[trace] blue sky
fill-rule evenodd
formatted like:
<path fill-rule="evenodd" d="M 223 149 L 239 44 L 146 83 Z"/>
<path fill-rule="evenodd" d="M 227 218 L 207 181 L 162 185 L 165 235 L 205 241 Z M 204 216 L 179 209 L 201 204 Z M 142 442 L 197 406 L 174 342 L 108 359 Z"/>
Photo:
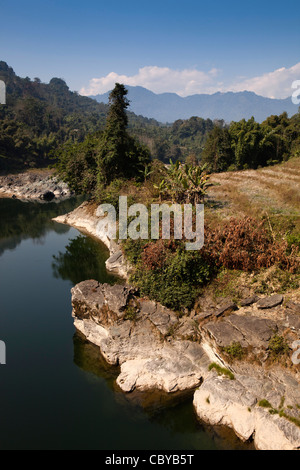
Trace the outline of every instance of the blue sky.
<path fill-rule="evenodd" d="M 265 96 L 276 97 L 287 97 L 293 80 L 300 79 L 300 1 L 213 1 L 175 0 L 129 1 L 75 0 L 1 0 L 0 60 L 5 60 L 20 76 L 39 77 L 47 83 L 53 76 L 64 78 L 72 90 L 78 90 L 85 94 L 108 91 L 115 80 L 145 86 L 156 92 L 173 91 L 183 96 L 197 92 L 208 92 L 249 89 Z"/>

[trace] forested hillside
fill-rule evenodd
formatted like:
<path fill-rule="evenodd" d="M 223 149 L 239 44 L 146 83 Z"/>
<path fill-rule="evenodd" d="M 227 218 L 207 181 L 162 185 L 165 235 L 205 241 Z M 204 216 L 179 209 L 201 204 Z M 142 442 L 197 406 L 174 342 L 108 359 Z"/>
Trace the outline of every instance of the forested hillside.
<path fill-rule="evenodd" d="M 54 163 L 62 152 L 69 151 L 74 154 L 80 148 L 82 152 L 91 140 L 97 140 L 104 129 L 109 107 L 90 98 L 81 96 L 76 92 L 71 92 L 62 78 L 52 78 L 48 84 L 42 83 L 38 77 L 32 79 L 18 77 L 12 68 L 0 60 L 0 80 L 5 81 L 7 93 L 5 105 L 0 105 L 0 173 L 16 171 L 37 167 L 45 167 Z M 169 163 L 170 159 L 184 161 L 189 158 L 193 161 L 207 162 L 210 170 L 215 172 L 238 169 L 255 168 L 283 161 L 300 153 L 300 113 L 290 117 L 285 113 L 278 116 L 271 116 L 261 123 L 257 123 L 253 118 L 227 124 L 222 120 L 213 120 L 195 116 L 186 120 L 180 119 L 171 124 L 164 124 L 135 114 L 127 109 L 129 134 L 150 150 L 151 157 Z M 82 147 L 77 146 L 82 143 Z"/>
<path fill-rule="evenodd" d="M 4 62 L 0 60 L 0 79 L 6 83 L 6 105 L 0 106 L 0 172 L 18 170 L 34 167 L 43 167 L 53 163 L 52 157 L 59 146 L 68 141 L 83 141 L 88 134 L 104 129 L 105 121 L 108 110 L 108 105 L 98 103 L 93 99 L 81 96 L 77 93 L 70 91 L 65 81 L 59 78 L 52 78 L 48 84 L 42 83 L 38 77 L 31 79 L 27 77 L 22 79 L 16 75 L 13 69 Z M 130 125 L 136 128 L 155 124 L 160 125 L 152 120 L 136 116 L 129 112 Z"/>

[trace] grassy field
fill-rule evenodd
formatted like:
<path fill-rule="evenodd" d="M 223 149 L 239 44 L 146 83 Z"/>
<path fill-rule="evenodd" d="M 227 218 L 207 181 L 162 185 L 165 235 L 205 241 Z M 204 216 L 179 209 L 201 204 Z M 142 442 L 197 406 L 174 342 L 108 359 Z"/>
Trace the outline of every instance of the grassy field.
<path fill-rule="evenodd" d="M 272 167 L 250 170 L 213 174 L 211 180 L 217 185 L 210 188 L 205 211 L 205 218 L 212 224 L 218 224 L 225 219 L 233 217 L 239 218 L 246 216 L 260 220 L 264 218 L 275 239 L 285 239 L 291 244 L 299 244 L 300 240 L 300 158 L 295 158 L 283 163 Z M 277 292 L 287 293 L 290 297 L 300 299 L 300 283 L 299 274 L 292 274 L 274 268 L 270 268 L 257 273 L 248 274 L 224 272 L 220 275 L 213 287 L 218 295 L 240 297 L 244 295 L 245 291 L 262 295 L 267 295 Z"/>
<path fill-rule="evenodd" d="M 257 218 L 266 217 L 270 219 L 274 225 L 274 230 L 281 232 L 280 227 L 286 228 L 286 232 L 291 231 L 300 233 L 300 158 L 294 158 L 282 164 L 266 168 L 214 174 L 211 179 L 216 185 L 210 189 L 208 199 L 208 216 L 216 216 L 222 219 L 230 217 L 248 216 Z"/>

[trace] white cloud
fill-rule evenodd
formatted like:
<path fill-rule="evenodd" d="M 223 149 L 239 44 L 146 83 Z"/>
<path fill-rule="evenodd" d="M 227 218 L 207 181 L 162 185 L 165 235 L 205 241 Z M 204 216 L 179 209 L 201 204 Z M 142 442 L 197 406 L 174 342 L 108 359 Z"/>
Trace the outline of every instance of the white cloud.
<path fill-rule="evenodd" d="M 116 82 L 123 83 L 124 85 L 141 86 L 146 88 L 156 93 L 172 92 L 182 96 L 186 96 L 198 93 L 212 93 L 212 84 L 220 71 L 213 69 L 208 72 L 204 72 L 193 69 L 173 70 L 167 67 L 147 66 L 140 69 L 137 74 L 132 76 L 122 75 L 112 72 L 104 77 L 91 79 L 88 87 L 80 89 L 81 95 L 93 95 L 105 93 L 113 88 Z"/>
<path fill-rule="evenodd" d="M 255 92 L 256 94 L 271 98 L 286 98 L 292 95 L 292 82 L 300 78 L 300 63 L 298 63 L 290 68 L 283 67 L 272 72 L 263 74 L 263 75 L 238 82 L 229 87 L 231 91 L 242 91 L 246 90 Z"/>
<path fill-rule="evenodd" d="M 140 68 L 137 74 L 131 76 L 118 74 L 113 71 L 104 77 L 91 79 L 88 86 L 81 89 L 80 92 L 83 95 L 95 95 L 104 93 L 112 89 L 117 82 L 127 85 L 144 87 L 156 93 L 172 92 L 182 96 L 187 96 L 200 93 L 211 94 L 218 92 L 223 92 L 232 91 L 236 92 L 245 90 L 254 92 L 259 95 L 271 98 L 286 98 L 292 95 L 292 85 L 293 81 L 300 79 L 300 63 L 299 63 L 290 68 L 281 68 L 271 72 L 253 78 L 239 77 L 230 84 L 224 85 L 221 75 L 221 71 L 215 68 L 207 72 L 194 69 L 174 70 L 167 67 L 147 66 Z"/>

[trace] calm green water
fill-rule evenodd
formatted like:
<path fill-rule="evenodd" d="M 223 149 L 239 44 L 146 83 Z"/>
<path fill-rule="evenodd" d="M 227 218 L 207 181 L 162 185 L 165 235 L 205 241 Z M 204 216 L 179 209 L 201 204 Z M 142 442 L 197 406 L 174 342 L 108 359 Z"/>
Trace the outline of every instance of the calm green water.
<path fill-rule="evenodd" d="M 117 282 L 107 274 L 104 264 L 109 252 L 104 247 L 69 227 L 51 222 L 51 218 L 71 210 L 79 204 L 79 200 L 72 200 L 57 204 L 43 204 L 23 203 L 16 200 L 0 199 L 0 339 L 6 342 L 7 364 L 0 367 L 0 450 L 72 450 L 155 450 L 245 448 L 230 432 L 224 441 L 221 430 L 213 431 L 199 423 L 194 414 L 191 398 L 179 403 L 173 402 L 164 403 L 162 396 L 126 396 L 115 389 L 115 379 L 117 371 L 109 367 L 102 361 L 97 348 L 84 342 L 75 332 L 71 315 L 71 287 L 82 280 L 93 278 L 103 282 Z"/>

